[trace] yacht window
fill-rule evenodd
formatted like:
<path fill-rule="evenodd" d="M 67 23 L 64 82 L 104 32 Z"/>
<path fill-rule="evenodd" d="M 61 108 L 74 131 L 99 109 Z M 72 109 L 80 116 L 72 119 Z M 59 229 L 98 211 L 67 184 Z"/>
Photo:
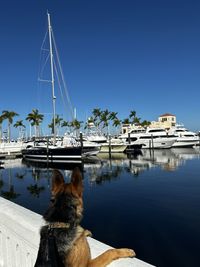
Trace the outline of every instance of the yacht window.
<path fill-rule="evenodd" d="M 137 138 L 136 137 L 132 137 L 131 136 L 130 141 L 132 141 L 132 142 L 137 140 Z M 129 142 L 129 138 L 127 138 L 126 141 Z"/>
<path fill-rule="evenodd" d="M 165 132 L 165 130 L 161 129 L 152 129 L 154 130 L 149 130 L 149 133 L 158 132 Z"/>

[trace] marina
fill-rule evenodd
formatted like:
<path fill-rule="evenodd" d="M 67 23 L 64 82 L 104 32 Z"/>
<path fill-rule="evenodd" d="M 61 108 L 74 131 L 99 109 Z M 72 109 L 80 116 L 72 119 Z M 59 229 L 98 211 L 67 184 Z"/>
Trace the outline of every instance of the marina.
<path fill-rule="evenodd" d="M 2 4 L 0 20 L 2 25 L 0 46 L 2 50 L 0 64 L 1 74 L 0 147 L 0 267 L 30 267 L 47 265 L 54 260 L 56 266 L 86 267 L 104 265 L 111 267 L 199 267 L 200 211 L 200 154 L 199 89 L 200 3 L 173 1 L 125 1 L 68 1 L 58 3 L 54 1 L 28 2 L 20 0 L 10 6 L 5 0 Z M 51 257 L 52 243 L 57 259 Z M 90 250 L 92 259 L 103 253 L 103 256 L 93 261 L 90 256 Z M 113 248 L 129 248 L 120 250 L 105 251 Z"/>
<path fill-rule="evenodd" d="M 93 232 L 93 238 L 114 247 L 126 246 L 134 249 L 139 259 L 155 266 L 167 267 L 188 266 L 198 266 L 198 241 L 200 237 L 199 226 L 200 220 L 199 205 L 200 201 L 198 191 L 199 187 L 200 155 L 199 147 L 194 148 L 181 148 L 161 149 L 152 151 L 145 149 L 138 155 L 132 154 L 116 153 L 112 154 L 112 158 L 103 153 L 84 162 L 82 166 L 82 171 L 84 179 L 84 217 L 82 225 Z M 0 196 L 20 205 L 27 209 L 42 215 L 48 206 L 50 195 L 52 169 L 40 164 L 32 164 L 21 159 L 5 160 L 0 171 Z M 58 166 L 65 176 L 67 182 L 71 172 L 70 166 Z M 182 253 L 186 256 L 181 257 Z"/>

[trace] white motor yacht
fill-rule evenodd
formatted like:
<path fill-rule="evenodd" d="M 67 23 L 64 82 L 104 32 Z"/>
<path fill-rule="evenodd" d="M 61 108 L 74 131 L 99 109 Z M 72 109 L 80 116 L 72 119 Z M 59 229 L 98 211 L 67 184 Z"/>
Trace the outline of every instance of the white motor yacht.
<path fill-rule="evenodd" d="M 171 148 L 177 138 L 178 137 L 173 134 L 171 134 L 167 133 L 165 129 L 161 128 L 148 128 L 146 129 L 142 127 L 136 127 L 133 129 L 128 133 L 120 135 L 119 138 L 125 140 L 132 145 L 142 145 L 142 148 L 153 148 L 151 149 L 158 148 Z"/>
<path fill-rule="evenodd" d="M 88 141 L 93 142 L 100 144 L 107 142 L 107 140 L 106 136 L 101 133 L 93 131 L 94 132 L 90 132 L 85 135 L 84 134 L 84 139 Z"/>
<path fill-rule="evenodd" d="M 12 141 L 10 142 L 4 142 L 0 143 L 0 154 L 5 154 L 20 153 L 23 147 L 23 142 L 21 141 Z"/>
<path fill-rule="evenodd" d="M 171 133 L 178 136 L 176 142 L 171 146 L 174 147 L 193 147 L 195 145 L 199 144 L 200 140 L 200 137 L 194 132 L 190 131 L 187 129 L 182 125 L 178 125 L 170 129 L 169 133 L 171 134 Z"/>

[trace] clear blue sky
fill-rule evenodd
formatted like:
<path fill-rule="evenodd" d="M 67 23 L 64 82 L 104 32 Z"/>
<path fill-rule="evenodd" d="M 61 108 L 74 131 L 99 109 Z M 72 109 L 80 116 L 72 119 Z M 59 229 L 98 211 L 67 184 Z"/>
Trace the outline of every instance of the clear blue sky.
<path fill-rule="evenodd" d="M 135 110 L 142 120 L 157 120 L 158 116 L 164 113 L 171 113 L 177 115 L 177 120 L 192 130 L 200 130 L 200 1 L 186 0 L 63 0 L 24 0 L 12 1 L 8 0 L 1 3 L 0 14 L 0 51 L 1 93 L 0 110 L 13 110 L 21 115 L 14 120 L 24 119 L 33 108 L 38 108 L 42 112 L 51 113 L 51 107 L 47 107 L 44 100 L 49 89 L 45 88 L 45 93 L 38 91 L 38 72 L 40 49 L 46 31 L 47 21 L 47 8 L 51 14 L 52 24 L 72 105 L 77 108 L 78 119 L 83 120 L 91 114 L 92 109 L 97 107 L 117 112 L 120 119 L 128 117 L 130 110 Z M 63 114 L 59 105 L 58 113 Z M 50 120 L 50 116 L 46 114 L 46 119 Z"/>

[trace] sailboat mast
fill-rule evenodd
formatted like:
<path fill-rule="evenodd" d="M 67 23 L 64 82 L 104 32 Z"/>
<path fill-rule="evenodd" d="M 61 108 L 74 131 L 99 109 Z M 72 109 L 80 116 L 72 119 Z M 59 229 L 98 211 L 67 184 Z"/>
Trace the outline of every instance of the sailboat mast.
<path fill-rule="evenodd" d="M 56 113 L 55 115 L 55 108 L 56 104 L 55 106 L 56 99 L 54 85 L 54 73 L 53 62 L 53 58 L 52 41 L 52 30 L 50 18 L 50 14 L 48 13 L 47 12 L 48 20 L 48 25 L 49 41 L 50 55 L 50 59 L 51 75 L 52 92 L 53 109 L 53 127 L 54 143 L 55 146 L 56 137 L 56 133 L 55 120 Z"/>

